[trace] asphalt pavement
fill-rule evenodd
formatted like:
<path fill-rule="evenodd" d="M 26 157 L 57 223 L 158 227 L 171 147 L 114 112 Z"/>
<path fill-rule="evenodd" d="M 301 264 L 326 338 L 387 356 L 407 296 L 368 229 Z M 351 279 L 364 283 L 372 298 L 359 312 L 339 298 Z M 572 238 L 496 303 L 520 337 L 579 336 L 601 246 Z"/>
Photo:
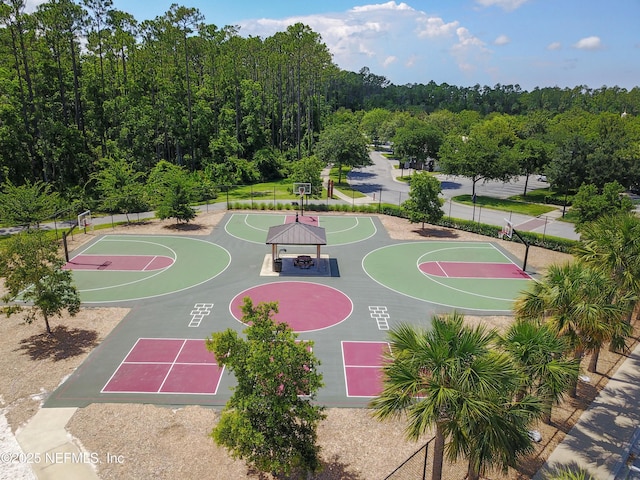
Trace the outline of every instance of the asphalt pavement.
<path fill-rule="evenodd" d="M 442 186 L 443 209 L 446 217 L 475 221 L 503 227 L 508 219 L 516 230 L 535 232 L 541 234 L 576 240 L 580 239 L 572 223 L 562 221 L 562 207 L 556 207 L 549 213 L 535 217 L 511 212 L 466 205 L 452 201 L 454 197 L 465 194 L 472 195 L 472 181 L 465 177 L 440 174 L 436 176 L 441 182 Z M 399 205 L 408 198 L 409 185 L 397 179 L 402 175 L 410 175 L 414 170 L 394 168 L 395 161 L 387 159 L 379 151 L 371 151 L 370 156 L 373 165 L 352 170 L 346 178 L 353 189 L 365 194 L 366 197 L 355 199 L 343 196 L 344 201 L 360 204 L 381 202 Z M 509 182 L 491 181 L 476 183 L 476 194 L 502 199 L 524 193 L 526 184 L 527 190 L 549 187 L 547 183 L 537 180 L 537 176 L 521 176 Z"/>

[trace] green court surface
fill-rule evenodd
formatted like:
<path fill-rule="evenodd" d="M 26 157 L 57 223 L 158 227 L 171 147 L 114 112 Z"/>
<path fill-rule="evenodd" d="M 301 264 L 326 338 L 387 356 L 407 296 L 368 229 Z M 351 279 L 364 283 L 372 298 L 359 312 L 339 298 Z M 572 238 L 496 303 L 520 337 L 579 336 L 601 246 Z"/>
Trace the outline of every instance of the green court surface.
<path fill-rule="evenodd" d="M 142 269 L 129 271 L 103 269 L 85 270 L 73 270 L 73 277 L 78 286 L 82 302 L 87 303 L 98 303 L 128 301 L 174 293 L 203 283 L 217 276 L 229 266 L 231 258 L 227 250 L 210 242 L 186 237 L 172 236 L 104 235 L 75 255 L 121 256 L 125 255 L 134 256 L 138 255 L 170 257 L 173 261 L 171 265 L 158 270 L 146 271 Z"/>
<path fill-rule="evenodd" d="M 319 218 L 318 226 L 325 228 L 327 240 L 327 245 L 332 246 L 343 245 L 363 241 L 375 235 L 377 228 L 370 217 L 350 216 L 318 216 L 313 213 L 314 218 Z M 288 217 L 295 217 L 295 211 L 288 215 L 276 214 L 253 214 L 237 213 L 233 214 L 225 225 L 225 231 L 230 235 L 236 238 L 255 243 L 265 244 L 268 231 L 270 227 L 286 223 Z"/>
<path fill-rule="evenodd" d="M 465 278 L 426 274 L 419 269 L 419 265 L 426 262 L 471 262 L 493 264 L 512 264 L 511 260 L 492 243 L 472 242 L 435 242 L 431 241 L 392 245 L 380 248 L 371 252 L 364 257 L 362 264 L 365 273 L 378 283 L 398 293 L 420 300 L 452 308 L 482 311 L 500 311 L 511 312 L 513 305 L 513 301 L 530 285 L 531 279 L 495 278 Z"/>

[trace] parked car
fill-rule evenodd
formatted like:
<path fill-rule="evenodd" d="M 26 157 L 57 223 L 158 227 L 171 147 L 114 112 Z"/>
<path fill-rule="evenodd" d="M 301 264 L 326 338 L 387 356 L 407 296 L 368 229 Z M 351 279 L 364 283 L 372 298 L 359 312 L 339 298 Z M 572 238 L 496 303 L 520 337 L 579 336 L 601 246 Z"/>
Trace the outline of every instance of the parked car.
<path fill-rule="evenodd" d="M 547 178 L 546 175 L 540 175 L 537 177 L 537 181 L 546 182 L 547 182 Z"/>

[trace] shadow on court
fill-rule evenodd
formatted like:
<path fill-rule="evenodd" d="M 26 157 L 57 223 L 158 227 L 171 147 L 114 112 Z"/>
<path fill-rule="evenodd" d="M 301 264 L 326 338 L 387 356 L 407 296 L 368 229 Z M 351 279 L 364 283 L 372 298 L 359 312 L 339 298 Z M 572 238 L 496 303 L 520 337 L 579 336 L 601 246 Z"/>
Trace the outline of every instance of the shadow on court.
<path fill-rule="evenodd" d="M 331 273 L 331 277 L 340 277 L 340 272 L 338 260 L 335 258 L 329 258 L 329 261 Z"/>
<path fill-rule="evenodd" d="M 54 328 L 51 335 L 44 333 L 32 336 L 25 339 L 20 342 L 20 346 L 17 350 L 22 352 L 30 356 L 32 360 L 39 360 L 50 359 L 56 361 L 62 360 L 84 354 L 98 345 L 98 335 L 96 331 L 73 328 L 73 330 L 61 325 Z"/>
<path fill-rule="evenodd" d="M 456 231 L 450 230 L 452 231 L 441 229 L 443 230 L 432 229 L 428 228 L 420 229 L 415 229 L 411 232 L 416 233 L 422 237 L 429 238 L 445 238 L 454 239 L 459 237 L 459 235 Z"/>

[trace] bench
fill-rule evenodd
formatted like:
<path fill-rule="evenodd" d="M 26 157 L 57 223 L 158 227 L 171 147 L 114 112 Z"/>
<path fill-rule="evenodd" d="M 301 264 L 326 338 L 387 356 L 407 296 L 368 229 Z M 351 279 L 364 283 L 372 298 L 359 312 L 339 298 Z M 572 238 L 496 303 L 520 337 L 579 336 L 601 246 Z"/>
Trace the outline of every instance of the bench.
<path fill-rule="evenodd" d="M 306 255 L 301 255 L 296 258 L 295 258 L 293 262 L 294 266 L 307 269 L 314 265 L 314 261 L 313 260 L 310 256 Z"/>

